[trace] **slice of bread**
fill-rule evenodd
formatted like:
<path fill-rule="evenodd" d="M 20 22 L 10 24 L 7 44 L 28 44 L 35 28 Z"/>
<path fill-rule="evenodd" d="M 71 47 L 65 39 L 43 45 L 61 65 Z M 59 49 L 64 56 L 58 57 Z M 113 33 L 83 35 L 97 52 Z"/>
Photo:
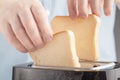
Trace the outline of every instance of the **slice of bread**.
<path fill-rule="evenodd" d="M 75 40 L 75 39 L 74 35 L 72 31 L 64 31 L 62 32 L 56 33 L 53 38 L 53 41 L 47 44 L 42 48 L 34 52 L 31 52 L 30 55 L 32 58 L 36 66 L 37 65 L 52 66 L 58 66 L 73 67 L 80 67 L 79 60 L 79 59 L 76 53 Z"/>
<path fill-rule="evenodd" d="M 51 22 L 54 33 L 56 33 L 67 30 L 70 30 L 74 32 L 76 40 L 76 48 L 79 59 L 84 60 L 94 61 L 97 60 L 99 55 L 98 50 L 98 45 L 97 47 L 98 42 L 97 38 L 98 30 L 99 27 L 98 27 L 100 24 L 100 20 L 97 16 L 93 15 L 89 15 L 87 19 L 83 19 L 79 17 L 80 18 L 74 19 L 72 19 L 68 16 L 58 16 L 53 19 L 52 22 Z"/>

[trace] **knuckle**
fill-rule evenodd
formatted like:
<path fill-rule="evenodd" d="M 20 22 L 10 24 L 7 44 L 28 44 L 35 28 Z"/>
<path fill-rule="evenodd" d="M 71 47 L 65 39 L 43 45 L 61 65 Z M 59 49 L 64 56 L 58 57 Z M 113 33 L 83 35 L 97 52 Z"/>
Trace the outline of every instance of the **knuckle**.
<path fill-rule="evenodd" d="M 24 25 L 24 27 L 28 29 L 30 31 L 34 31 L 35 25 L 36 27 L 35 23 L 32 22 L 34 21 L 31 21 L 28 15 L 26 15 L 26 19 Z"/>
<path fill-rule="evenodd" d="M 16 28 L 16 29 L 15 33 L 16 31 L 16 35 L 20 35 L 25 33 L 23 29 L 19 28 Z"/>
<path fill-rule="evenodd" d="M 19 3 L 17 3 L 16 6 L 20 11 L 24 9 L 25 6 L 23 4 Z"/>
<path fill-rule="evenodd" d="M 34 29 L 33 30 L 31 26 L 30 28 L 29 26 L 28 31 L 31 37 L 35 37 L 37 33 Z"/>
<path fill-rule="evenodd" d="M 16 4 L 17 10 L 16 10 L 18 14 L 24 14 L 25 10 L 26 12 L 29 6 L 23 3 L 18 3 Z"/>
<path fill-rule="evenodd" d="M 17 2 L 16 7 L 22 10 L 23 9 L 27 6 L 23 5 L 25 4 L 21 2 L 19 0 L 18 3 Z"/>

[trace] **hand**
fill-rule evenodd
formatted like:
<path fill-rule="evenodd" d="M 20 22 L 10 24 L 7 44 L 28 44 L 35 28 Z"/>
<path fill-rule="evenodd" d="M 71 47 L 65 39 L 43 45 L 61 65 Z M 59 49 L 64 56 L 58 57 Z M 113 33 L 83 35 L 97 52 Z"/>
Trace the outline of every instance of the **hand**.
<path fill-rule="evenodd" d="M 112 11 L 112 7 L 114 0 L 67 0 L 68 4 L 69 15 L 73 18 L 77 18 L 75 17 L 79 16 L 83 18 L 86 18 L 88 15 L 90 10 L 92 13 L 93 14 L 94 14 L 98 16 L 102 15 L 101 14 L 101 11 L 100 11 L 103 6 L 104 10 L 104 14 L 107 16 L 111 15 Z"/>
<path fill-rule="evenodd" d="M 46 43 L 52 40 L 52 31 L 50 26 L 48 22 L 47 14 L 41 3 L 40 4 L 39 0 L 17 0 L 17 1 L 11 4 L 7 4 L 3 7 L 0 9 L 3 11 L 0 11 L 0 31 L 16 49 L 24 53 L 33 51 L 39 48 L 42 48 L 45 44 Z"/>

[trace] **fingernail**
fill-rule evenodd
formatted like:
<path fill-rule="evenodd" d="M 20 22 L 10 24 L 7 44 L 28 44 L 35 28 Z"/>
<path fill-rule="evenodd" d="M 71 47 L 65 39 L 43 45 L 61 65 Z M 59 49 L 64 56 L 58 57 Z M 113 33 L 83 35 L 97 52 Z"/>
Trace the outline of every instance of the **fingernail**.
<path fill-rule="evenodd" d="M 53 37 L 54 36 L 49 36 L 46 38 L 46 42 L 51 42 Z"/>
<path fill-rule="evenodd" d="M 24 50 L 20 52 L 24 53 L 27 53 L 29 51 Z"/>
<path fill-rule="evenodd" d="M 99 14 L 98 17 L 101 17 L 101 14 Z"/>
<path fill-rule="evenodd" d="M 33 48 L 28 51 L 31 52 L 35 51 L 35 48 Z"/>
<path fill-rule="evenodd" d="M 38 45 L 37 48 L 38 49 L 39 49 L 44 47 L 44 44 L 40 44 L 42 45 Z"/>
<path fill-rule="evenodd" d="M 26 53 L 29 51 L 26 50 L 22 52 Z"/>
<path fill-rule="evenodd" d="M 105 12 L 106 17 L 107 16 L 110 16 L 112 13 L 108 11 L 109 12 Z"/>
<path fill-rule="evenodd" d="M 78 16 L 75 15 L 70 15 L 71 18 L 74 19 Z"/>
<path fill-rule="evenodd" d="M 85 19 L 85 18 L 89 17 L 85 14 L 80 14 L 80 17 Z"/>

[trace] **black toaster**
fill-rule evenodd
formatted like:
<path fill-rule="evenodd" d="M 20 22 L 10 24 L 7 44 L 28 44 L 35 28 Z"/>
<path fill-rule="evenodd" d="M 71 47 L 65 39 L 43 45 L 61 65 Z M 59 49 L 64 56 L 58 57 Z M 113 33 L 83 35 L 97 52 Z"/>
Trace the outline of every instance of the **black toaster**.
<path fill-rule="evenodd" d="M 114 62 L 94 62 L 80 61 L 81 64 L 86 66 L 86 68 L 84 67 L 85 68 L 80 68 L 64 67 L 48 66 L 35 66 L 31 63 L 26 64 L 18 65 L 13 68 L 13 80 L 120 80 L 120 63 Z"/>

